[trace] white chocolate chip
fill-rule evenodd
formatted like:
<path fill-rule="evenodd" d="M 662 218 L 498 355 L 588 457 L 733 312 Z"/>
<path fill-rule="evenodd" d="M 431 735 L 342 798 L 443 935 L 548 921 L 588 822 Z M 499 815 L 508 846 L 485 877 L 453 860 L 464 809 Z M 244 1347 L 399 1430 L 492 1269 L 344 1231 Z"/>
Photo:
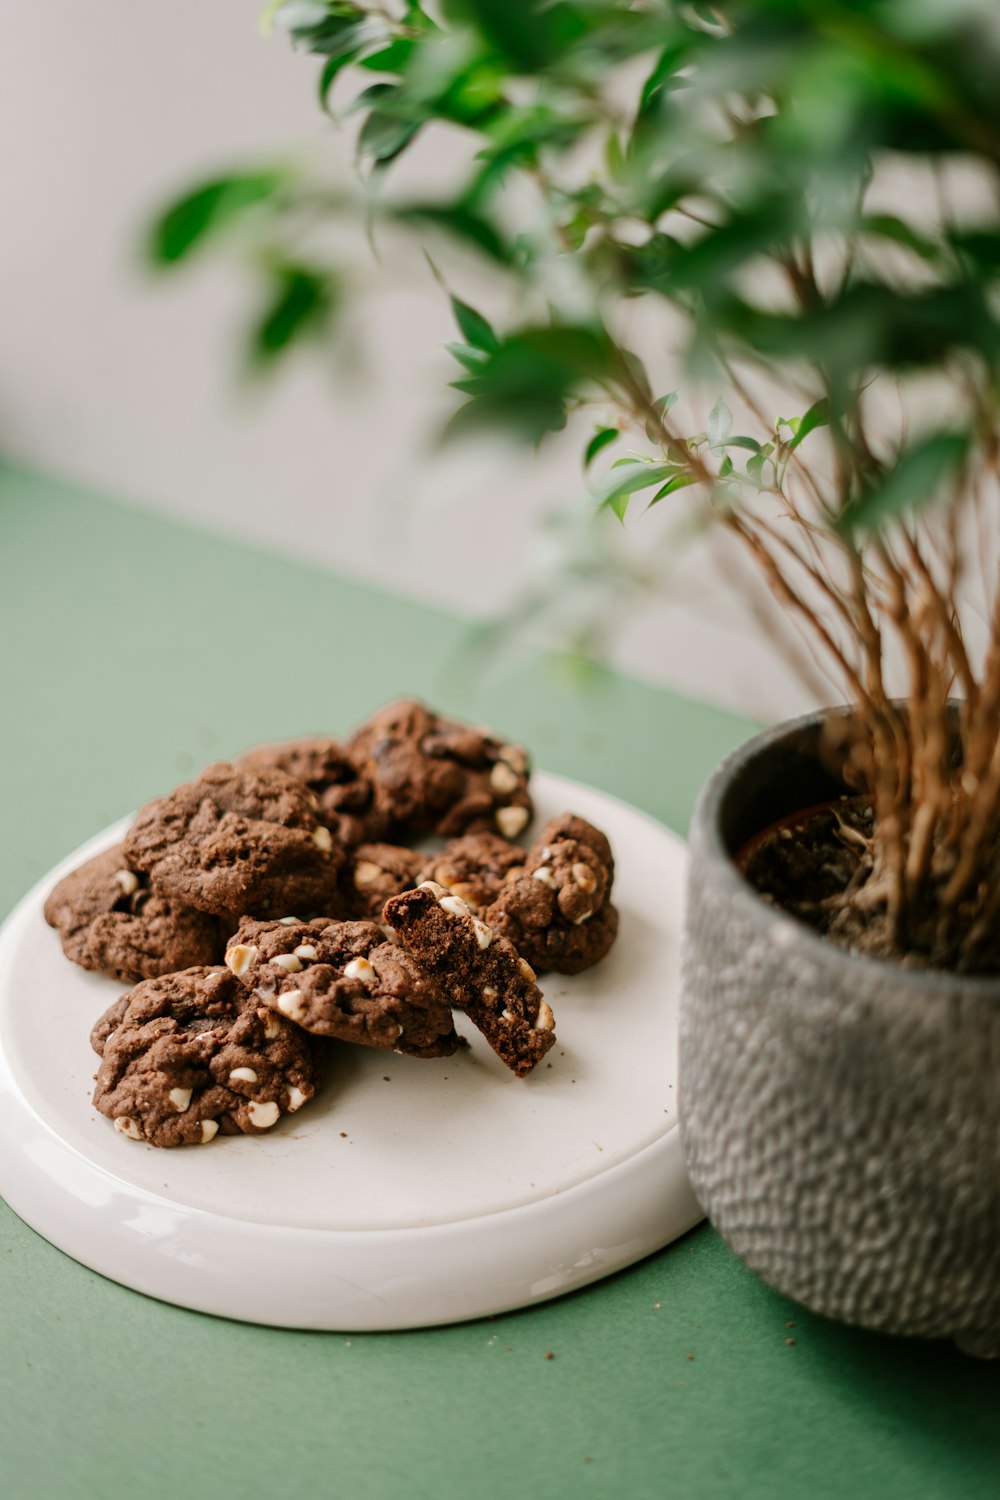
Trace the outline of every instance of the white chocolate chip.
<path fill-rule="evenodd" d="M 505 1008 L 501 1014 L 502 1019 L 508 1022 L 513 1022 L 515 1018 L 513 1014 L 510 1010 Z"/>
<path fill-rule="evenodd" d="M 552 860 L 554 852 L 551 846 L 547 846 L 547 845 L 542 847 L 539 853 L 539 859 L 543 864 Z"/>
<path fill-rule="evenodd" d="M 280 1035 L 281 1031 L 280 1023 L 271 1010 L 265 1008 L 258 1010 L 257 1015 L 262 1022 L 265 1039 L 270 1040 Z"/>
<path fill-rule="evenodd" d="M 527 808 L 518 806 L 509 806 L 497 809 L 495 815 L 497 825 L 502 835 L 511 840 L 526 827 L 529 819 L 529 814 Z"/>
<path fill-rule="evenodd" d="M 315 960 L 317 957 L 317 949 L 311 944 L 301 944 L 293 950 L 295 956 L 303 960 Z"/>
<path fill-rule="evenodd" d="M 432 880 L 421 882 L 417 889 L 427 890 L 431 891 L 439 900 L 442 897 L 447 897 L 448 893 L 447 888 Z"/>
<path fill-rule="evenodd" d="M 326 827 L 321 825 L 312 833 L 312 840 L 316 847 L 325 853 L 331 853 L 333 846 L 333 841 L 330 831 Z"/>
<path fill-rule="evenodd" d="M 482 992 L 483 999 L 491 1000 L 497 998 L 497 989 L 491 985 L 484 985 Z"/>
<path fill-rule="evenodd" d="M 473 918 L 473 927 L 476 937 L 478 945 L 481 949 L 485 949 L 489 947 L 493 939 L 493 931 L 487 924 L 478 919 Z"/>
<path fill-rule="evenodd" d="M 296 1086 L 293 1085 L 288 1088 L 288 1099 L 287 1108 L 290 1113 L 298 1110 L 306 1101 L 306 1094 Z"/>
<path fill-rule="evenodd" d="M 255 962 L 259 955 L 257 946 L 237 944 L 227 949 L 225 956 L 225 964 L 235 976 L 241 975 Z"/>
<path fill-rule="evenodd" d="M 254 1084 L 258 1082 L 258 1075 L 254 1070 L 248 1067 L 242 1066 L 232 1070 L 229 1076 L 229 1080 L 231 1083 L 235 1081 L 242 1081 L 250 1084 Z"/>
<path fill-rule="evenodd" d="M 555 1027 L 555 1020 L 553 1012 L 547 1002 L 543 998 L 540 1002 L 537 1017 L 533 1028 L 537 1030 L 552 1031 Z"/>
<path fill-rule="evenodd" d="M 274 1101 L 261 1103 L 253 1100 L 248 1107 L 248 1113 L 251 1124 L 258 1129 L 268 1129 L 276 1123 L 280 1115 L 279 1105 Z"/>
<path fill-rule="evenodd" d="M 139 880 L 135 873 L 127 869 L 123 869 L 116 872 L 115 879 L 119 885 L 124 895 L 129 896 L 134 895 L 139 888 Z"/>
<path fill-rule="evenodd" d="M 439 905 L 446 911 L 457 916 L 469 915 L 469 906 L 460 898 L 453 895 L 447 895 L 439 899 Z"/>
<path fill-rule="evenodd" d="M 492 788 L 501 795 L 509 795 L 518 789 L 519 779 L 512 768 L 502 760 L 498 760 L 491 769 L 490 782 Z"/>
<path fill-rule="evenodd" d="M 536 979 L 536 974 L 533 968 L 523 958 L 519 958 L 519 970 L 523 978 L 532 982 Z"/>
<path fill-rule="evenodd" d="M 276 965 L 289 973 L 296 973 L 301 972 L 303 966 L 299 958 L 293 953 L 291 954 L 282 954 L 276 955 L 269 960 L 271 964 Z"/>
<path fill-rule="evenodd" d="M 354 883 L 356 887 L 362 888 L 378 881 L 384 872 L 382 868 L 373 862 L 366 860 L 359 860 L 354 867 Z"/>
<path fill-rule="evenodd" d="M 515 772 L 522 776 L 527 771 L 528 763 L 527 756 L 524 750 L 518 745 L 508 744 L 502 747 L 499 753 L 500 759 L 504 762 Z"/>
<path fill-rule="evenodd" d="M 301 1021 L 306 1012 L 302 1000 L 302 992 L 297 989 L 278 995 L 276 999 L 277 1006 L 280 1011 L 294 1021 Z"/>
<path fill-rule="evenodd" d="M 137 1121 L 130 1117 L 119 1117 L 114 1120 L 114 1127 L 117 1132 L 134 1140 L 143 1140 L 143 1133 Z"/>
<path fill-rule="evenodd" d="M 552 889 L 556 889 L 557 883 L 552 871 L 547 866 L 541 866 L 532 872 L 532 878 Z"/>
<path fill-rule="evenodd" d="M 299 919 L 294 916 L 287 916 L 280 919 L 279 920 L 280 925 L 299 925 Z"/>
<path fill-rule="evenodd" d="M 596 888 L 596 880 L 592 871 L 588 866 L 581 863 L 574 863 L 571 868 L 571 873 L 576 884 L 585 891 L 590 892 Z"/>
<path fill-rule="evenodd" d="M 589 909 L 576 919 L 575 920 L 575 925 L 580 925 L 589 920 L 593 915 L 593 909 Z"/>
<path fill-rule="evenodd" d="M 456 882 L 450 886 L 452 894 L 471 906 L 479 905 L 477 888 L 469 883 Z"/>
<path fill-rule="evenodd" d="M 218 1122 L 213 1119 L 206 1119 L 201 1122 L 201 1143 L 204 1144 L 208 1143 L 215 1138 L 219 1129 Z"/>
<path fill-rule="evenodd" d="M 189 1107 L 193 1090 L 190 1088 L 183 1088 L 177 1087 L 169 1091 L 168 1097 L 174 1109 L 179 1113 L 185 1112 Z"/>
<path fill-rule="evenodd" d="M 346 978 L 359 980 L 367 985 L 376 978 L 376 971 L 369 961 L 363 957 L 358 957 L 346 964 L 343 971 Z"/>

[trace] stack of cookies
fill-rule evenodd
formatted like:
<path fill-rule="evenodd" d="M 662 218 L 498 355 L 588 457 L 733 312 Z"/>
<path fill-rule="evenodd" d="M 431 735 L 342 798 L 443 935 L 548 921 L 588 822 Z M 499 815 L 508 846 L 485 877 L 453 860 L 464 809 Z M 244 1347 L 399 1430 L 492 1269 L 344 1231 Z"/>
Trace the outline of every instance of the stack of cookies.
<path fill-rule="evenodd" d="M 135 986 L 101 1017 L 91 1035 L 101 1061 L 93 1102 L 123 1136 L 161 1146 L 208 1143 L 218 1134 L 261 1134 L 316 1095 L 332 1039 L 428 1058 L 451 1056 L 459 1045 L 452 1012 L 462 1010 L 516 1076 L 528 1074 L 555 1043 L 555 1019 L 536 982 L 538 970 L 575 974 L 602 959 L 616 938 L 618 918 L 610 899 L 614 860 L 604 834 L 571 813 L 551 821 L 528 850 L 514 841 L 532 819 L 528 757 L 523 749 L 405 699 L 380 710 L 345 742 L 316 738 L 252 750 L 232 764 L 220 763 L 141 810 L 123 843 L 69 874 L 51 893 L 44 910 L 71 961 Z M 412 846 L 435 837 L 448 841 L 431 854 Z"/>

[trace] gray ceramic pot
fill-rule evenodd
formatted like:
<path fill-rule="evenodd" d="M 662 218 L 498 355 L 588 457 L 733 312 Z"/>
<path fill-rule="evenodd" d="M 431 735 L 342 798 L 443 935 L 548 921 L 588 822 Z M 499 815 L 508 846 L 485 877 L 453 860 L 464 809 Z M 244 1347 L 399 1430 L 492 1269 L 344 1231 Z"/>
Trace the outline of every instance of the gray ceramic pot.
<path fill-rule="evenodd" d="M 732 856 L 752 836 L 777 819 L 822 801 L 842 789 L 816 758 L 821 717 L 798 720 L 755 738 L 720 766 L 702 793 L 693 818 L 681 1026 L 680 1105 L 686 1160 L 694 1188 L 717 1230 L 743 1260 L 774 1287 L 821 1313 L 865 1327 L 926 1337 L 952 1337 L 970 1351 L 985 1354 L 1000 1351 L 1000 981 L 959 979 L 851 955 L 763 901 L 737 871 Z"/>

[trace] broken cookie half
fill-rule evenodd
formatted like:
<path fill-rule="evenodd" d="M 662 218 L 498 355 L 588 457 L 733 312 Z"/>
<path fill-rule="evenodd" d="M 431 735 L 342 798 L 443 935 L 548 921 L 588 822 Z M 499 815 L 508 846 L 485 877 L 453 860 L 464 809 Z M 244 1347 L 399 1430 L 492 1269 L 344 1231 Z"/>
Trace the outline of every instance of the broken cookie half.
<path fill-rule="evenodd" d="M 404 944 L 436 978 L 452 1004 L 466 1013 L 501 1059 L 520 1078 L 528 1074 L 555 1044 L 554 1016 L 535 982 L 535 972 L 508 940 L 499 936 L 460 898 L 436 882 L 428 881 L 387 901 L 382 915 Z"/>

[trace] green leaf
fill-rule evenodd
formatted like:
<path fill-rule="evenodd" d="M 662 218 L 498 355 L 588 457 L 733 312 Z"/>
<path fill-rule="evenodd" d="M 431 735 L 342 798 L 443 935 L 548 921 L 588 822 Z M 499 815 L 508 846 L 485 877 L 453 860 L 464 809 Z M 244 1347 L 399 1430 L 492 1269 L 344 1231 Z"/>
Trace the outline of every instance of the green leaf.
<path fill-rule="evenodd" d="M 349 52 L 341 55 L 328 58 L 320 73 L 317 85 L 317 93 L 320 106 L 324 111 L 328 112 L 328 96 L 334 80 L 338 73 L 353 60 L 355 54 Z"/>
<path fill-rule="evenodd" d="M 154 223 L 149 236 L 148 253 L 154 263 L 163 266 L 172 265 L 182 260 L 211 235 L 229 227 L 246 212 L 272 198 L 289 180 L 286 172 L 274 170 L 231 175 L 205 183 L 177 200 L 166 209 Z"/>
<path fill-rule="evenodd" d="M 456 342 L 447 342 L 444 347 L 467 370 L 475 372 L 482 368 L 487 356 L 483 351 L 470 345 Z"/>
<path fill-rule="evenodd" d="M 697 477 L 688 472 L 682 472 L 677 474 L 665 483 L 650 500 L 646 508 L 650 509 L 665 497 L 682 489 L 698 483 Z"/>
<path fill-rule="evenodd" d="M 763 483 L 763 468 L 768 456 L 762 450 L 747 461 L 746 466 L 747 477 L 760 488 Z"/>
<path fill-rule="evenodd" d="M 327 111 L 327 99 L 334 80 L 343 68 L 359 60 L 359 53 L 376 46 L 389 35 L 388 26 L 377 18 L 368 16 L 342 30 L 335 43 L 326 49 L 327 59 L 321 71 L 318 86 L 319 101 L 323 109 Z"/>
<path fill-rule="evenodd" d="M 728 437 L 724 443 L 715 445 L 723 449 L 738 448 L 746 450 L 757 455 L 761 450 L 761 446 L 758 441 L 748 436 L 739 435 Z"/>
<path fill-rule="evenodd" d="M 639 105 L 639 114 L 645 114 L 656 103 L 666 87 L 667 82 L 684 59 L 687 49 L 685 45 L 672 45 L 661 52 L 655 65 L 643 84 Z"/>
<path fill-rule="evenodd" d="M 411 61 L 418 44 L 411 38 L 396 37 L 387 45 L 359 60 L 359 65 L 368 70 L 398 75 L 403 73 Z"/>
<path fill-rule="evenodd" d="M 357 148 L 358 158 L 368 158 L 378 164 L 385 164 L 400 155 L 420 129 L 423 121 L 410 115 L 394 111 L 391 106 L 384 108 L 380 101 L 369 113 L 359 134 Z M 374 85 L 364 93 L 369 97 L 380 91 L 380 98 L 388 99 L 399 92 L 397 85 Z"/>
<path fill-rule="evenodd" d="M 843 532 L 870 531 L 879 529 L 885 522 L 934 499 L 945 479 L 962 464 L 969 450 L 970 438 L 967 432 L 953 431 L 938 433 L 912 446 L 902 454 L 896 465 L 878 485 L 868 490 L 841 515 L 837 528 Z"/>
<path fill-rule="evenodd" d="M 252 362 L 259 367 L 271 363 L 294 343 L 322 331 L 326 326 L 335 302 L 332 279 L 328 274 L 319 273 L 300 265 L 284 265 L 276 269 L 274 294 L 270 303 L 251 335 L 250 353 Z"/>
<path fill-rule="evenodd" d="M 820 399 L 794 424 L 794 435 L 787 445 L 789 449 L 796 449 L 809 433 L 820 427 L 829 425 L 830 419 L 829 403 L 824 399 Z M 791 422 L 784 424 L 791 426 Z"/>
<path fill-rule="evenodd" d="M 611 509 L 623 524 L 631 495 L 660 483 L 674 474 L 676 470 L 674 466 L 650 463 L 643 460 L 623 459 L 612 466 L 595 492 L 595 498 L 601 507 Z"/>
<path fill-rule="evenodd" d="M 706 430 L 708 439 L 711 444 L 719 444 L 725 441 L 731 429 L 732 423 L 732 413 L 721 396 L 713 407 L 709 416 Z"/>
<path fill-rule="evenodd" d="M 468 344 L 479 350 L 490 352 L 499 348 L 500 341 L 489 322 L 477 311 L 468 304 L 453 295 L 450 300 L 453 313 L 459 328 Z"/>
<path fill-rule="evenodd" d="M 618 438 L 620 434 L 618 428 L 608 427 L 598 427 L 586 446 L 584 457 L 584 468 L 588 467 L 597 455 Z"/>

